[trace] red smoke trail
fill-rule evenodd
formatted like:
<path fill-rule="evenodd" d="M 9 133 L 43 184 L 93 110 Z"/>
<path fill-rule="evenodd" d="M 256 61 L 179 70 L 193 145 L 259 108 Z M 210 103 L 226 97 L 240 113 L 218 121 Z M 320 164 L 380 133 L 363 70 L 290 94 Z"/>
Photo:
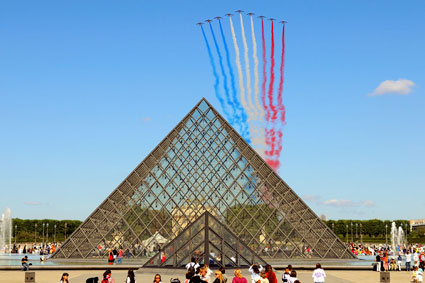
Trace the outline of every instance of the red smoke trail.
<path fill-rule="evenodd" d="M 268 92 L 268 95 L 270 107 L 273 113 L 272 120 L 273 123 L 276 118 L 277 114 L 277 110 L 273 104 L 273 89 L 275 77 L 274 70 L 275 65 L 274 50 L 275 45 L 274 42 L 274 30 L 273 21 L 271 21 L 271 59 L 270 76 L 270 80 Z"/>
<path fill-rule="evenodd" d="M 270 71 L 270 79 L 268 93 L 269 107 L 273 113 L 272 117 L 270 117 L 270 111 L 269 109 L 268 123 L 269 127 L 268 128 L 268 136 L 270 143 L 270 151 L 267 152 L 267 162 L 273 169 L 273 170 L 277 171 L 280 165 L 278 156 L 276 156 L 277 150 L 279 146 L 278 141 L 279 133 L 276 133 L 275 126 L 276 128 L 275 122 L 277 118 L 277 114 L 278 112 L 273 102 L 273 91 L 275 76 L 274 70 L 275 64 L 274 51 L 275 47 L 274 36 L 274 28 L 273 21 L 271 21 L 271 54 L 270 58 L 271 62 Z"/>
<path fill-rule="evenodd" d="M 267 126 L 269 124 L 270 116 L 270 110 L 266 102 L 266 86 L 267 78 L 266 67 L 267 63 L 266 56 L 265 35 L 264 30 L 264 25 L 263 18 L 261 18 L 262 32 L 262 47 L 263 73 L 262 89 L 261 94 L 261 98 L 263 106 L 265 110 L 265 117 L 267 122 L 265 128 L 265 139 L 267 147 L 267 150 L 264 152 L 265 156 L 266 162 L 270 164 L 271 161 L 269 157 L 271 152 L 273 151 L 272 145 L 273 145 L 271 134 Z"/>
<path fill-rule="evenodd" d="M 280 156 L 282 149 L 282 139 L 283 137 L 282 128 L 286 123 L 286 117 L 285 106 L 283 105 L 282 98 L 284 79 L 284 68 L 285 46 L 285 26 L 283 22 L 282 39 L 282 51 L 281 55 L 280 74 L 280 79 L 278 92 L 277 103 L 277 107 L 279 111 L 280 115 L 281 124 L 277 126 L 277 129 L 275 146 L 273 146 L 273 152 L 270 153 L 273 158 L 272 163 L 269 163 L 272 168 L 276 170 L 280 167 L 280 161 L 279 163 Z M 273 112 L 272 122 L 276 122 L 278 111 Z"/>
<path fill-rule="evenodd" d="M 282 51 L 281 56 L 280 75 L 280 79 L 278 93 L 277 101 L 279 112 L 280 110 L 281 117 L 280 117 L 282 122 L 285 123 L 285 108 L 282 102 L 282 98 L 284 79 L 284 71 L 285 43 L 285 25 L 283 22 L 282 37 Z"/>

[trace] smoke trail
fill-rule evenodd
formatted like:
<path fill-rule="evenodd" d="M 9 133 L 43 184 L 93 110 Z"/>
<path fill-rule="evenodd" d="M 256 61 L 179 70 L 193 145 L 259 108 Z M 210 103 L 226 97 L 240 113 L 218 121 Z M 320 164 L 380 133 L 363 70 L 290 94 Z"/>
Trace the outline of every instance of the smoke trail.
<path fill-rule="evenodd" d="M 285 54 L 285 25 L 283 22 L 282 37 L 282 51 L 281 55 L 280 74 L 280 80 L 279 85 L 277 102 L 279 111 L 280 111 L 281 117 L 280 117 L 282 122 L 285 123 L 285 108 L 282 102 L 282 98 L 284 79 L 284 66 L 285 60 L 284 62 Z"/>
<path fill-rule="evenodd" d="M 223 82 L 225 93 L 226 103 L 227 105 L 232 104 L 228 102 L 230 98 L 229 95 L 229 89 L 227 83 L 227 76 L 224 69 L 222 56 L 216 39 L 211 23 L 209 23 L 210 29 L 213 39 L 216 49 L 219 59 L 219 63 L 224 82 Z M 228 120 L 229 118 L 229 123 L 233 125 L 234 123 L 234 115 L 227 116 Z"/>
<path fill-rule="evenodd" d="M 210 63 L 212 67 L 213 74 L 215 78 L 214 89 L 217 97 L 222 107 L 224 112 L 227 117 L 230 117 L 229 114 L 226 109 L 225 104 L 225 102 L 223 98 L 220 94 L 219 89 L 219 77 L 217 73 L 216 68 L 211 50 L 210 46 L 209 45 L 208 40 L 205 33 L 203 28 L 201 24 L 201 28 L 202 32 L 204 38 L 208 53 L 210 61 Z"/>
<path fill-rule="evenodd" d="M 262 69 L 263 77 L 262 86 L 261 97 L 262 103 L 265 110 L 265 115 L 267 123 L 265 129 L 265 136 L 266 146 L 267 150 L 264 152 L 267 163 L 269 163 L 269 157 L 272 150 L 272 139 L 270 135 L 270 130 L 268 129 L 270 116 L 270 110 L 266 102 L 266 86 L 267 80 L 266 65 L 267 67 L 266 50 L 265 40 L 264 23 L 263 18 L 261 18 L 262 32 L 262 49 L 263 71 Z"/>
<path fill-rule="evenodd" d="M 256 114 L 256 110 L 252 102 L 252 96 L 251 81 L 250 70 L 249 55 L 249 51 L 246 39 L 244 26 L 242 14 L 240 13 L 239 12 L 240 19 L 241 31 L 243 44 L 244 46 L 244 51 L 245 71 L 246 77 L 247 95 L 249 108 L 247 112 L 248 112 L 248 121 L 252 121 L 255 120 Z"/>
<path fill-rule="evenodd" d="M 242 126 L 247 127 L 246 125 L 246 121 L 247 119 L 246 114 L 242 107 L 240 107 L 239 101 L 237 97 L 237 92 L 235 84 L 235 79 L 233 69 L 230 60 L 230 55 L 228 47 L 222 26 L 220 19 L 218 19 L 219 23 L 220 31 L 225 51 L 226 57 L 227 66 L 229 70 L 230 78 L 230 83 L 232 92 L 232 96 L 230 97 L 229 95 L 229 102 L 235 114 L 235 119 L 240 125 L 242 129 Z M 245 130 L 241 130 L 242 133 Z"/>
<path fill-rule="evenodd" d="M 274 32 L 273 21 L 271 21 L 271 55 L 270 60 L 271 58 L 270 76 L 270 80 L 268 92 L 269 104 L 271 109 L 273 113 L 272 119 L 272 123 L 274 121 L 273 118 L 275 118 L 277 114 L 277 110 L 273 104 L 273 89 L 275 77 L 274 70 L 275 65 L 274 50 L 275 45 L 274 40 Z"/>
<path fill-rule="evenodd" d="M 255 102 L 257 109 L 257 120 L 263 121 L 264 112 L 263 109 L 260 104 L 259 99 L 259 82 L 258 65 L 259 63 L 257 55 L 257 45 L 255 35 L 253 20 L 252 15 L 251 16 L 251 30 L 253 47 L 253 51 L 254 69 L 254 78 L 255 76 L 254 83 L 254 92 Z"/>
<path fill-rule="evenodd" d="M 274 157 L 273 167 L 274 165 L 277 171 L 280 166 L 280 161 L 279 161 L 282 149 L 282 140 L 283 136 L 282 129 L 286 122 L 285 106 L 283 105 L 282 98 L 284 79 L 284 75 L 285 41 L 285 25 L 283 21 L 282 38 L 282 50 L 281 54 L 280 73 L 280 77 L 278 93 L 277 102 L 277 106 L 280 113 L 281 124 L 278 128 L 276 144 L 273 154 Z"/>
<path fill-rule="evenodd" d="M 244 109 L 248 111 L 249 109 L 245 99 L 245 91 L 243 81 L 243 76 L 241 64 L 240 59 L 240 55 L 239 48 L 237 42 L 233 24 L 231 17 L 229 16 L 231 31 L 232 33 L 233 45 L 234 43 L 236 62 L 239 80 L 239 86 L 241 94 L 241 102 Z M 249 135 L 249 131 L 247 128 L 245 133 L 243 131 L 243 135 L 245 139 L 249 144 L 250 142 Z"/>

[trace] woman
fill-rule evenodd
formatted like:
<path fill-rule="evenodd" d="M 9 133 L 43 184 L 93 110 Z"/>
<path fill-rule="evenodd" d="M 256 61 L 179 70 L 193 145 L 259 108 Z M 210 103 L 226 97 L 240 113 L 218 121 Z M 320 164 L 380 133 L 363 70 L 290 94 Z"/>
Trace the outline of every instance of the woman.
<path fill-rule="evenodd" d="M 298 280 L 297 278 L 297 274 L 295 270 L 292 270 L 290 274 L 290 277 L 288 282 L 291 283 L 296 283 L 294 282 Z"/>
<path fill-rule="evenodd" d="M 388 271 L 388 257 L 387 252 L 385 252 L 382 258 L 383 265 L 384 267 L 384 271 Z"/>
<path fill-rule="evenodd" d="M 61 278 L 60 283 L 69 283 L 68 279 L 69 275 L 68 273 L 63 273 L 62 277 Z"/>
<path fill-rule="evenodd" d="M 212 282 L 215 283 L 224 283 L 224 281 L 221 271 L 216 271 L 215 273 L 216 277 L 214 281 Z"/>
<path fill-rule="evenodd" d="M 107 269 L 104 273 L 103 276 L 102 283 L 115 283 L 115 281 L 111 276 L 111 270 Z"/>
<path fill-rule="evenodd" d="M 249 269 L 249 270 L 251 273 L 251 279 L 252 283 L 257 283 L 261 280 L 260 271 L 261 271 L 259 267 L 258 266 L 253 264 Z"/>
<path fill-rule="evenodd" d="M 133 270 L 129 270 L 127 276 L 126 283 L 136 283 L 134 272 Z"/>
<path fill-rule="evenodd" d="M 275 272 L 274 273 L 273 269 L 271 265 L 266 265 L 265 268 L 266 276 L 269 282 L 270 283 L 277 283 L 277 278 Z"/>
<path fill-rule="evenodd" d="M 112 265 L 114 261 L 113 254 L 112 250 L 110 249 L 109 248 L 108 255 L 108 264 L 111 265 Z"/>
<path fill-rule="evenodd" d="M 316 268 L 313 272 L 313 275 L 312 275 L 314 283 L 320 283 L 325 282 L 325 278 L 326 276 L 325 271 L 321 268 L 321 264 L 319 263 L 316 264 Z"/>
<path fill-rule="evenodd" d="M 236 269 L 234 272 L 235 277 L 233 278 L 232 283 L 247 283 L 247 279 L 242 276 L 241 271 L 240 269 Z"/>
<path fill-rule="evenodd" d="M 156 274 L 154 278 L 154 279 L 153 283 L 162 283 L 161 276 L 160 274 Z"/>

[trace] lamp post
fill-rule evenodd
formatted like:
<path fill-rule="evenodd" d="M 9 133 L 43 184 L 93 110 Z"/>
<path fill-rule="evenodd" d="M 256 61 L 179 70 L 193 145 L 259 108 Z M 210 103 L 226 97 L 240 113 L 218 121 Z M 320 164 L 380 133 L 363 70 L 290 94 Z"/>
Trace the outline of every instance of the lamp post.
<path fill-rule="evenodd" d="M 34 225 L 35 228 L 34 233 L 34 242 L 36 245 L 36 234 L 37 226 L 38 226 L 36 222 Z"/>
<path fill-rule="evenodd" d="M 359 224 L 360 223 L 356 223 L 356 243 L 359 238 L 359 234 L 357 234 L 357 227 Z"/>
<path fill-rule="evenodd" d="M 46 226 L 46 235 L 47 233 L 46 238 L 46 245 L 48 245 L 48 231 L 49 223 L 47 223 Z"/>
<path fill-rule="evenodd" d="M 54 224 L 54 241 L 56 244 L 56 230 L 57 226 L 58 225 Z"/>
<path fill-rule="evenodd" d="M 362 235 L 362 223 L 360 223 L 360 241 L 363 246 Z"/>
<path fill-rule="evenodd" d="M 386 248 L 388 246 L 387 233 L 388 224 L 385 224 L 385 232 L 386 244 Z"/>
<path fill-rule="evenodd" d="M 45 244 L 44 239 L 44 233 L 45 223 L 43 223 L 42 226 L 43 226 L 42 235 L 42 247 L 44 250 L 44 242 Z"/>
<path fill-rule="evenodd" d="M 16 245 L 16 236 L 17 226 L 15 223 L 15 227 L 13 228 L 15 228 L 14 233 L 15 247 Z"/>
<path fill-rule="evenodd" d="M 353 244 L 353 224 L 351 221 L 351 241 Z"/>
<path fill-rule="evenodd" d="M 348 244 L 348 224 L 346 224 L 346 244 Z"/>
<path fill-rule="evenodd" d="M 67 231 L 67 225 L 66 221 L 64 225 L 65 227 L 65 233 L 64 237 L 65 235 L 65 241 L 67 237 L 66 229 Z"/>
<path fill-rule="evenodd" d="M 335 223 L 332 223 L 332 229 L 335 234 Z"/>

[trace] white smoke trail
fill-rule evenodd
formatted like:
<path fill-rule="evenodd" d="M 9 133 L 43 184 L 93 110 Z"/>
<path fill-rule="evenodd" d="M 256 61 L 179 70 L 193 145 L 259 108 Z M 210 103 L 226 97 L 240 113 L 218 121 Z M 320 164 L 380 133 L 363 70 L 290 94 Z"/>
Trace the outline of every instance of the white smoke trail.
<path fill-rule="evenodd" d="M 240 55 L 239 48 L 237 42 L 233 24 L 232 19 L 229 15 L 229 17 L 231 30 L 233 42 L 235 50 L 236 63 L 237 67 L 239 82 L 239 86 L 241 94 L 241 103 L 244 109 L 249 113 L 249 108 L 246 102 L 245 95 L 245 90 L 243 80 L 243 76 L 241 64 L 240 59 Z"/>
<path fill-rule="evenodd" d="M 253 104 L 252 99 L 251 79 L 250 68 L 249 55 L 249 51 L 246 39 L 243 20 L 242 13 L 239 13 L 240 17 L 240 20 L 242 39 L 244 47 L 244 54 L 245 68 L 246 78 L 247 94 L 249 107 L 248 114 L 248 121 L 255 121 L 257 115 L 256 110 Z"/>
<path fill-rule="evenodd" d="M 255 35 L 253 20 L 252 15 L 251 16 L 251 30 L 252 36 L 253 50 L 254 70 L 254 74 L 255 78 L 254 83 L 254 92 L 255 104 L 257 108 L 258 112 L 257 113 L 257 120 L 263 122 L 264 118 L 264 111 L 260 103 L 259 98 L 259 82 L 258 65 L 259 63 L 257 55 L 257 45 Z"/>
<path fill-rule="evenodd" d="M 267 145 L 265 137 L 264 122 L 264 112 L 263 108 L 260 103 L 259 98 L 259 82 L 258 65 L 259 63 L 257 55 L 257 45 L 255 35 L 253 20 L 252 15 L 250 16 L 251 24 L 251 29 L 253 49 L 253 53 L 252 53 L 254 64 L 254 98 L 256 109 L 257 109 L 256 114 L 256 120 L 255 131 L 257 135 L 254 139 L 254 136 L 251 140 L 257 152 L 265 159 L 265 152 Z"/>

